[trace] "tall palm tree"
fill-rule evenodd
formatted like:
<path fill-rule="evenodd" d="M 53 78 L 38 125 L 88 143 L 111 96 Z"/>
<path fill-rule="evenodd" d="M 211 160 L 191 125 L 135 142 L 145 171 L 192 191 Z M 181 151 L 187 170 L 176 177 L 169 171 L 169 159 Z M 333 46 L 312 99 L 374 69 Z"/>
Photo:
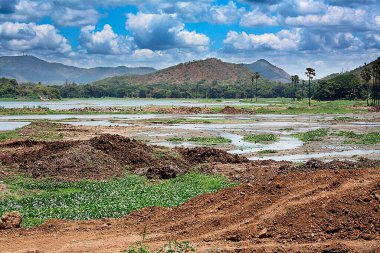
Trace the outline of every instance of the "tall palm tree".
<path fill-rule="evenodd" d="M 305 99 L 304 98 L 305 83 L 305 80 L 302 80 L 301 96 L 301 100 Z"/>
<path fill-rule="evenodd" d="M 312 80 L 315 75 L 316 77 L 315 69 L 309 67 L 307 68 L 306 69 L 305 75 L 306 74 L 308 76 L 309 80 L 309 87 L 308 92 L 309 102 L 309 106 L 311 106 L 311 80 Z"/>
<path fill-rule="evenodd" d="M 370 89 L 370 85 L 369 83 L 372 77 L 372 74 L 370 68 L 366 66 L 366 63 L 365 65 L 366 67 L 362 69 L 361 73 L 360 74 L 362 78 L 366 83 L 367 87 L 367 106 L 369 106 Z"/>
<path fill-rule="evenodd" d="M 380 57 L 373 63 L 372 67 L 373 71 L 373 84 L 372 93 L 373 101 L 372 105 L 375 106 L 376 106 L 380 105 Z"/>
<path fill-rule="evenodd" d="M 293 99 L 294 102 L 294 94 L 293 96 L 294 92 L 294 89 L 295 85 L 294 86 L 295 80 L 295 76 L 291 76 L 292 86 L 293 93 L 292 91 L 293 95 L 292 93 Z"/>
<path fill-rule="evenodd" d="M 296 99 L 296 94 L 297 84 L 298 84 L 300 80 L 298 75 L 295 75 L 294 78 L 294 82 L 293 97 L 293 101 L 297 100 Z"/>
<path fill-rule="evenodd" d="M 258 79 L 260 78 L 260 74 L 257 72 L 255 72 L 254 77 L 256 81 L 256 97 L 255 95 L 256 99 L 256 103 L 258 100 Z"/>

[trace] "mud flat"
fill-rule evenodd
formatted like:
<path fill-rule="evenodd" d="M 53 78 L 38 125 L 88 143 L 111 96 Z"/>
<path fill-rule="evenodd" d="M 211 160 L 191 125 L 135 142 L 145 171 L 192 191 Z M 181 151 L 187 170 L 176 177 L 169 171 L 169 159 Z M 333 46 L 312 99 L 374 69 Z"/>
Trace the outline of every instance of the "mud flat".
<path fill-rule="evenodd" d="M 195 137 L 222 137 L 230 141 L 226 144 L 215 144 L 214 147 L 225 150 L 234 154 L 242 154 L 253 160 L 263 160 L 267 159 L 297 161 L 303 162 L 313 158 L 328 160 L 339 158 L 346 159 L 355 159 L 359 156 L 375 159 L 379 158 L 380 145 L 378 143 L 362 144 L 353 142 L 349 143 L 344 136 L 338 136 L 342 132 L 351 132 L 359 134 L 364 134 L 380 132 L 379 123 L 380 113 L 366 113 L 358 115 L 347 115 L 343 118 L 340 114 L 334 115 L 277 115 L 273 114 L 263 115 L 235 114 L 149 114 L 135 115 L 125 114 L 83 115 L 33 115 L 1 116 L 0 130 L 9 130 L 43 120 L 74 126 L 60 127 L 64 139 L 86 139 L 102 134 L 117 134 L 143 141 L 147 143 L 170 147 L 198 147 L 206 144 L 186 141 Z M 294 135 L 325 128 L 328 134 L 319 141 L 301 141 Z M 272 134 L 278 137 L 276 141 L 258 143 L 246 141 L 243 137 L 260 134 Z M 27 137 L 33 137 L 37 130 L 33 132 L 23 133 Z M 171 138 L 183 139 L 176 142 L 170 141 Z M 35 124 L 32 124 L 29 129 L 33 128 Z M 20 132 L 25 132 L 22 128 Z"/>

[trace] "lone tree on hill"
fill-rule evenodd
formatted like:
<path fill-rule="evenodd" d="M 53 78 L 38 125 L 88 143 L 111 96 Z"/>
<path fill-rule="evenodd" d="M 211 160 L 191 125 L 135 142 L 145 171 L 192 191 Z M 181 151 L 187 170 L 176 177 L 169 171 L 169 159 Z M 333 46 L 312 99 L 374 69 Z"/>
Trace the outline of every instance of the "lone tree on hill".
<path fill-rule="evenodd" d="M 362 78 L 366 83 L 367 87 L 367 106 L 369 106 L 370 91 L 370 81 L 372 77 L 372 74 L 370 68 L 365 65 L 367 64 L 363 65 L 365 66 L 362 70 L 360 74 Z"/>
<path fill-rule="evenodd" d="M 309 67 L 307 68 L 306 69 L 305 75 L 306 74 L 308 76 L 309 80 L 308 97 L 309 97 L 309 106 L 311 106 L 311 80 L 312 80 L 315 75 L 316 77 L 315 69 Z"/>

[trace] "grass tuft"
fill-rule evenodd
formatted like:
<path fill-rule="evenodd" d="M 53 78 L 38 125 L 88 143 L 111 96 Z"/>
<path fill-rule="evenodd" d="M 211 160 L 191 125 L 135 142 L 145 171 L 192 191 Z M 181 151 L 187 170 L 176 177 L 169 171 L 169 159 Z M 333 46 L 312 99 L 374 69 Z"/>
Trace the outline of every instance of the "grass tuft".
<path fill-rule="evenodd" d="M 293 136 L 305 142 L 315 141 L 319 141 L 323 140 L 323 139 L 326 135 L 327 137 L 328 131 L 327 129 L 316 129 L 318 130 L 313 130 L 305 132 L 299 133 L 294 134 Z"/>
<path fill-rule="evenodd" d="M 259 143 L 264 142 L 273 142 L 278 140 L 278 137 L 274 134 L 258 134 L 256 135 L 249 135 L 244 137 L 243 140 L 251 142 Z"/>

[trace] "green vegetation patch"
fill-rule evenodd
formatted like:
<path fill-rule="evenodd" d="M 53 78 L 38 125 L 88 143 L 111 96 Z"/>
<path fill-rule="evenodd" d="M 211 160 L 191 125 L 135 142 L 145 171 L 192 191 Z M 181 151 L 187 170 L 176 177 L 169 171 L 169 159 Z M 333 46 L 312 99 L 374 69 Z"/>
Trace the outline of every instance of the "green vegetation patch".
<path fill-rule="evenodd" d="M 121 217 L 135 210 L 150 206 L 170 207 L 179 205 L 193 197 L 208 192 L 215 192 L 221 189 L 233 186 L 235 185 L 222 176 L 212 175 L 208 175 L 197 173 L 190 173 L 173 179 L 153 183 L 149 181 L 144 177 L 133 175 L 127 175 L 121 179 L 115 179 L 108 181 L 100 181 L 60 182 L 38 181 L 30 179 L 7 180 L 6 184 L 11 188 L 16 188 L 19 190 L 34 192 L 34 194 L 29 194 L 16 197 L 14 196 L 0 200 L 0 215 L 5 212 L 12 211 L 19 211 L 23 217 L 22 226 L 27 227 L 33 226 L 39 224 L 48 219 L 58 219 L 81 220 L 95 219 L 117 217 Z"/>
<path fill-rule="evenodd" d="M 294 134 L 293 136 L 305 142 L 315 141 L 319 141 L 323 140 L 323 139 L 326 135 L 327 137 L 328 131 L 327 129 L 316 129 L 318 130 L 313 130 L 305 132 L 299 133 Z"/>
<path fill-rule="evenodd" d="M 274 150 L 261 150 L 256 153 L 258 154 L 269 154 L 278 153 L 278 151 Z"/>
<path fill-rule="evenodd" d="M 20 137 L 18 131 L 8 131 L 6 132 L 0 132 L 0 142 L 3 142 L 7 140 L 12 139 L 18 138 Z"/>
<path fill-rule="evenodd" d="M 360 134 L 356 133 L 352 131 L 341 131 L 335 135 L 340 136 L 347 138 L 346 139 L 344 142 L 346 144 L 366 144 L 368 145 L 380 143 L 380 132 L 375 132 Z"/>
<path fill-rule="evenodd" d="M 243 140 L 251 142 L 259 143 L 264 142 L 273 142 L 278 140 L 278 136 L 277 136 L 274 134 L 259 134 L 255 135 L 249 135 L 244 137 Z"/>
<path fill-rule="evenodd" d="M 173 137 L 165 139 L 170 142 L 175 142 L 176 143 L 183 142 L 186 140 L 184 138 L 180 137 Z"/>
<path fill-rule="evenodd" d="M 187 141 L 192 142 L 194 142 L 200 144 L 212 145 L 221 144 L 226 144 L 231 143 L 231 140 L 220 136 L 216 137 L 192 137 L 187 139 Z"/>

